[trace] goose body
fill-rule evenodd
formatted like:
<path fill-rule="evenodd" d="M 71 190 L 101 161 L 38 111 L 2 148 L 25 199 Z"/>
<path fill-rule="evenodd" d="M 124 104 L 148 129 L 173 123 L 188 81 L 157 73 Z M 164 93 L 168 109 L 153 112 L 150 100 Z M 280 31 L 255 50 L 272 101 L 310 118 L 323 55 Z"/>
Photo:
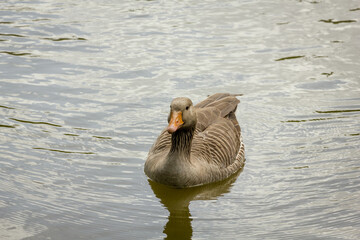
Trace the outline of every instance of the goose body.
<path fill-rule="evenodd" d="M 174 187 L 183 188 L 201 185 L 226 179 L 244 166 L 245 159 L 240 127 L 236 118 L 235 113 L 239 101 L 234 94 L 218 93 L 211 96 L 194 106 L 189 98 L 175 98 L 171 104 L 168 120 L 169 124 L 161 133 L 149 151 L 147 159 L 145 163 L 144 170 L 147 176 L 153 181 Z"/>

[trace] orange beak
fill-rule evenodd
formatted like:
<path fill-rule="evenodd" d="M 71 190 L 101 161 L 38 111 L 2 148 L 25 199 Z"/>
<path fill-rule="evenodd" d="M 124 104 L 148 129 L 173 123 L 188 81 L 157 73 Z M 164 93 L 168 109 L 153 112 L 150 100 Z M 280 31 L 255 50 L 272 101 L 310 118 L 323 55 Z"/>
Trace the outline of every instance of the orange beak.
<path fill-rule="evenodd" d="M 182 112 L 180 111 L 173 111 L 171 115 L 171 118 L 169 124 L 167 128 L 167 130 L 169 133 L 173 133 L 178 130 L 183 123 L 184 123 L 182 119 Z"/>

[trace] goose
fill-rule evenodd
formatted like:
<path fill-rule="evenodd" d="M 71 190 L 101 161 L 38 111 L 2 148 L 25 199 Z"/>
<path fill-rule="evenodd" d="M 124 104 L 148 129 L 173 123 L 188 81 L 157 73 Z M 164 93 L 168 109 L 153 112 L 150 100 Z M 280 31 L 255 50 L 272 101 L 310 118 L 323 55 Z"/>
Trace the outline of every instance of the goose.
<path fill-rule="evenodd" d="M 172 100 L 168 117 L 168 126 L 164 128 L 150 149 L 144 167 L 144 172 L 151 180 L 159 183 L 177 188 L 189 188 L 223 180 L 229 177 L 243 168 L 245 161 L 244 145 L 241 134 L 241 130 L 235 115 L 238 103 L 241 102 L 235 97 L 240 95 L 225 93 L 216 93 L 194 106 L 191 100 L 185 97 L 179 97 Z"/>

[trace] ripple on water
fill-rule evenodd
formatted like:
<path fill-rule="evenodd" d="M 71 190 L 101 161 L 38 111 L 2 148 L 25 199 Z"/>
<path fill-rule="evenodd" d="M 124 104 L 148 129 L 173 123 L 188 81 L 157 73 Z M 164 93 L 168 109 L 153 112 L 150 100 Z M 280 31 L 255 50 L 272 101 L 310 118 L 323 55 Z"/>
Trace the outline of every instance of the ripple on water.
<path fill-rule="evenodd" d="M 127 1 L 109 1 L 101 4 L 85 1 L 59 3 L 45 0 L 41 2 L 1 1 L 0 42 L 0 150 L 0 239 L 160 239 L 173 234 L 182 239 L 288 239 L 358 239 L 360 222 L 359 187 L 359 81 L 358 41 L 359 29 L 358 9 L 351 0 L 337 1 L 200 1 L 195 2 Z M 171 189 L 148 182 L 143 172 L 143 165 L 148 150 L 167 123 L 169 104 L 174 96 L 189 96 L 195 103 L 218 91 L 223 92 L 243 93 L 237 112 L 245 144 L 247 161 L 244 170 L 232 183 L 185 190 Z"/>

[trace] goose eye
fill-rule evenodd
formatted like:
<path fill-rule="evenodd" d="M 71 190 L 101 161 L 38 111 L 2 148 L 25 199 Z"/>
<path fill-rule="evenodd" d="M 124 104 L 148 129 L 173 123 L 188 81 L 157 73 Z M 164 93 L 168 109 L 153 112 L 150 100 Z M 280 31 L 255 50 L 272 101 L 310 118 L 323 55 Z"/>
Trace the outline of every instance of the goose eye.
<path fill-rule="evenodd" d="M 187 111 L 189 108 L 189 106 L 187 106 L 186 109 Z"/>

